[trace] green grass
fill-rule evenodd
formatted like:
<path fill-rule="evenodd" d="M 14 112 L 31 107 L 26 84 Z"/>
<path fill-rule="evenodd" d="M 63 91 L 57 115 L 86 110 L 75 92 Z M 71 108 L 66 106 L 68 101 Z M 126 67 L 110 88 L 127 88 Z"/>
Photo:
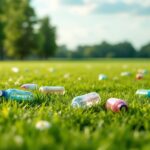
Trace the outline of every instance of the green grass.
<path fill-rule="evenodd" d="M 150 69 L 150 61 L 138 60 L 107 60 L 109 61 L 102 60 L 96 61 L 70 61 L 30 62 L 0 62 L 0 89 L 16 88 L 20 90 L 20 85 L 27 83 L 36 83 L 40 86 L 45 85 L 60 85 L 65 87 L 66 91 L 65 95 L 53 95 L 45 96 L 36 92 L 35 95 L 39 95 L 35 101 L 27 102 L 21 102 L 1 100 L 0 103 L 0 149 L 43 149 L 76 150 L 84 149 L 93 150 L 136 150 L 140 149 L 145 150 L 150 150 L 150 99 L 136 96 L 135 93 L 137 89 L 146 88 L 150 88 L 150 73 L 146 75 L 144 79 L 139 81 L 135 80 L 135 75 L 138 69 Z M 94 91 L 101 95 L 101 101 L 98 105 L 88 109 L 73 109 L 71 106 L 72 99 L 76 96 L 88 93 Z M 128 112 L 120 113 L 115 113 L 105 110 L 105 101 L 111 97 L 122 98 L 128 102 L 129 108 Z M 51 123 L 51 128 L 43 131 L 40 131 L 35 128 L 36 123 L 40 120 L 46 120 Z M 98 81 L 98 75 L 101 73 L 106 74 L 109 78 L 105 81 Z M 121 77 L 120 73 L 124 71 L 128 71 L 132 73 L 131 77 Z M 11 71 L 11 67 L 18 67 L 20 70 L 18 74 Z M 64 74 L 70 74 L 70 78 L 64 78 Z M 55 72 L 50 72 L 48 68 L 54 68 Z M 113 78 L 117 76 L 117 81 Z"/>

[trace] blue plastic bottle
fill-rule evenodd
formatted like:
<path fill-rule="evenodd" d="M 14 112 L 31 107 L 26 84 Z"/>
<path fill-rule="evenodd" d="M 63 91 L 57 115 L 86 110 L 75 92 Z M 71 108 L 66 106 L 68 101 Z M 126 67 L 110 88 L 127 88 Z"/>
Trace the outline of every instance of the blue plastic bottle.
<path fill-rule="evenodd" d="M 32 93 L 30 92 L 20 90 L 14 89 L 10 89 L 6 90 L 0 90 L 0 97 L 3 97 L 8 100 L 8 99 L 12 100 L 23 101 L 29 101 L 34 99 L 32 98 L 34 98 Z"/>
<path fill-rule="evenodd" d="M 136 95 L 138 95 L 148 97 L 150 98 L 150 89 L 140 89 L 136 91 Z"/>

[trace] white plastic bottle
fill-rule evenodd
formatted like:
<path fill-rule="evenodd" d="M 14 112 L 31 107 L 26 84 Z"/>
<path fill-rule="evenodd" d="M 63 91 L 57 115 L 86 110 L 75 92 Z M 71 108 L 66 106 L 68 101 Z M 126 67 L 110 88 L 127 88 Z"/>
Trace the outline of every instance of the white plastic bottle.
<path fill-rule="evenodd" d="M 39 91 L 46 94 L 63 94 L 61 95 L 65 94 L 65 88 L 61 86 L 43 86 L 39 88 Z"/>
<path fill-rule="evenodd" d="M 83 95 L 75 97 L 72 101 L 72 106 L 75 107 L 90 107 L 91 106 L 99 103 L 101 99 L 100 98 L 99 94 L 96 93 L 96 92 L 93 92 Z"/>

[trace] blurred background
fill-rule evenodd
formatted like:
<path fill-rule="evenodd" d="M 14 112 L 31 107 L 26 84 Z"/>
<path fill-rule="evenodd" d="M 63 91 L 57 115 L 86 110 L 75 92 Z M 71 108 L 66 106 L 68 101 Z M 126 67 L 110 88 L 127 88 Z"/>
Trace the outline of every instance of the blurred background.
<path fill-rule="evenodd" d="M 62 58 L 76 59 L 89 58 L 135 58 L 137 57 L 150 58 L 150 0 L 0 0 L 0 60 L 28 60 L 39 59 Z"/>

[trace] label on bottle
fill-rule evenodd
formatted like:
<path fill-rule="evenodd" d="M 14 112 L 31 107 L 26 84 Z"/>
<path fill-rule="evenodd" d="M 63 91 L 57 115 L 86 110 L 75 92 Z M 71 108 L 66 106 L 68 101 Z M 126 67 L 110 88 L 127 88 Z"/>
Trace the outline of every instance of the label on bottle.
<path fill-rule="evenodd" d="M 20 101 L 25 100 L 33 100 L 33 96 L 31 95 L 22 95 L 12 94 L 10 97 L 11 100 L 16 100 Z"/>
<path fill-rule="evenodd" d="M 111 103 L 109 104 L 114 105 L 118 99 L 114 98 L 110 98 L 109 100 L 108 98 L 108 103 Z"/>

